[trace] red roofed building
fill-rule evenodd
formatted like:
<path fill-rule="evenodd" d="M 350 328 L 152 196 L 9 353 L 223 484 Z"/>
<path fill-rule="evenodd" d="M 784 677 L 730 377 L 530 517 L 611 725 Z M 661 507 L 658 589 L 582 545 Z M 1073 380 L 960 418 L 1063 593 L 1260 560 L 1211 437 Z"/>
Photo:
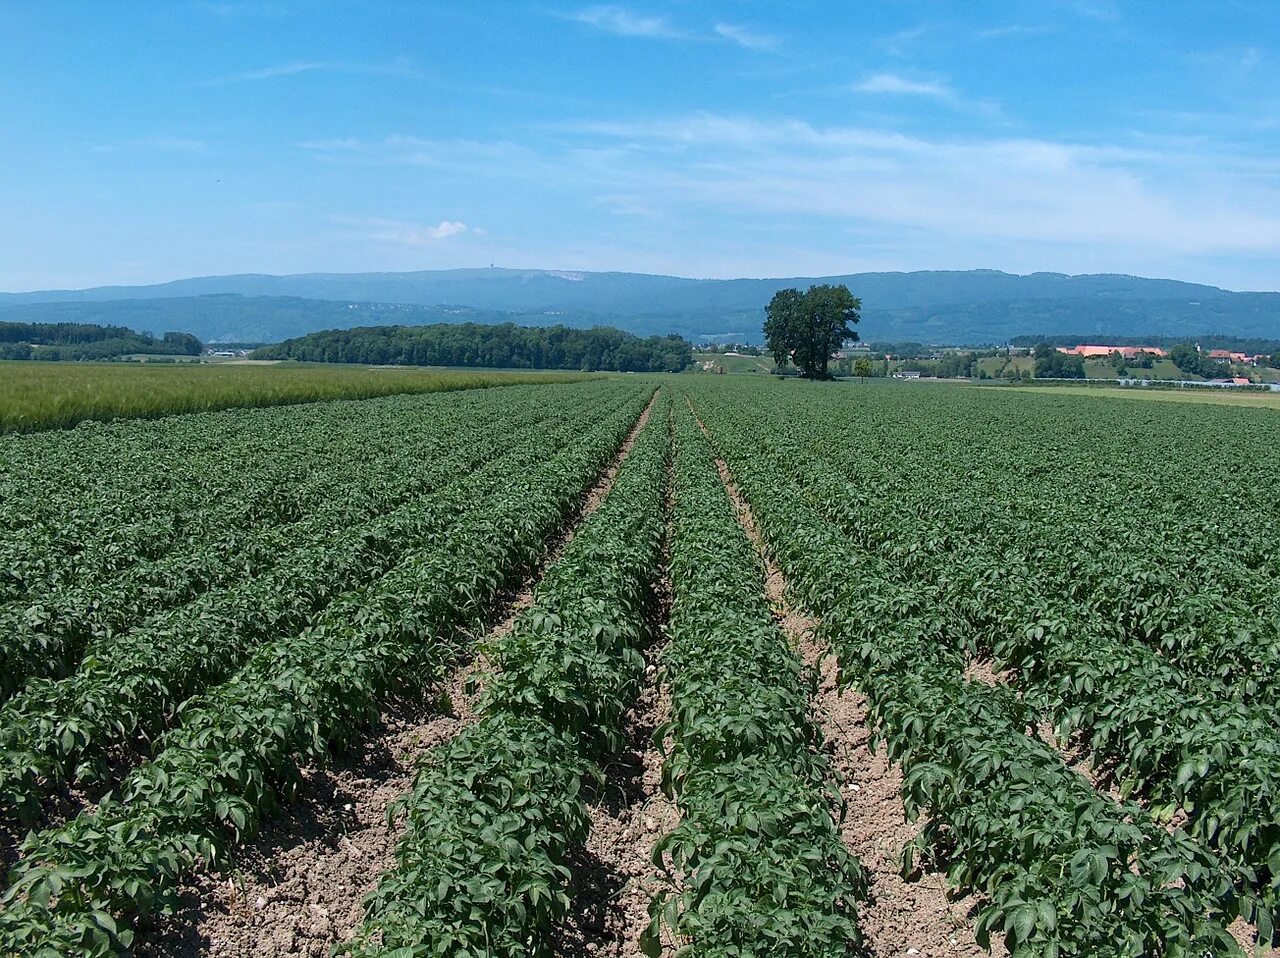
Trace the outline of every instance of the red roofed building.
<path fill-rule="evenodd" d="M 1234 363 L 1247 363 L 1252 361 L 1253 358 L 1242 352 L 1235 352 L 1221 349 L 1209 350 L 1208 357 L 1213 360 Z"/>
<path fill-rule="evenodd" d="M 1162 358 L 1167 356 L 1167 351 L 1158 347 L 1148 346 L 1080 345 L 1073 347 L 1057 347 L 1057 351 L 1070 355 L 1088 358 L 1107 357 L 1115 353 L 1119 353 L 1127 360 L 1135 359 L 1140 353 L 1146 353 Z"/>

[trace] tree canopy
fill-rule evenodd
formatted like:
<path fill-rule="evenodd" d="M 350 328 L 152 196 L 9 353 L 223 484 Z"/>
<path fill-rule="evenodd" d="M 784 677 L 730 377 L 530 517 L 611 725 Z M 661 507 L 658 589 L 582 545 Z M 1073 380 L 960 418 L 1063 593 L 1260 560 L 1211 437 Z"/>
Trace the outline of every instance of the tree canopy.
<path fill-rule="evenodd" d="M 764 330 L 767 346 L 779 369 L 793 362 L 804 377 L 814 379 L 829 379 L 828 365 L 831 357 L 847 340 L 857 340 L 857 334 L 851 327 L 860 320 L 861 302 L 845 285 L 812 285 L 805 293 L 793 288 L 779 290 L 767 306 Z"/>
<path fill-rule="evenodd" d="M 1041 341 L 1034 349 L 1035 364 L 1034 369 L 1034 377 L 1039 378 L 1080 379 L 1086 378 L 1083 357 L 1063 353 L 1046 343 Z"/>
<path fill-rule="evenodd" d="M 253 358 L 392 365 L 430 365 L 530 369 L 565 369 L 589 371 L 678 372 L 693 362 L 690 344 L 678 336 L 654 336 L 643 338 L 609 327 L 574 329 L 562 326 L 524 327 L 508 324 L 492 325 L 465 323 L 422 326 L 376 326 L 318 332 L 256 350 Z"/>
<path fill-rule="evenodd" d="M 204 350 L 201 341 L 191 334 L 180 332 L 166 332 L 161 340 L 148 333 L 139 333 L 127 327 L 78 323 L 56 323 L 48 324 L 0 322 L 0 359 L 75 360 L 110 359 L 129 354 L 182 355 L 197 356 Z"/>

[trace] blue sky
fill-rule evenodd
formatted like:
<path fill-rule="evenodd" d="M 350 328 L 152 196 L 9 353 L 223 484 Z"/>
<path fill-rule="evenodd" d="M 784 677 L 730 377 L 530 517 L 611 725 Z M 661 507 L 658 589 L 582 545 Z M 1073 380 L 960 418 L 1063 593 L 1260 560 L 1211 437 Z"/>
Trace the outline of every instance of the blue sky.
<path fill-rule="evenodd" d="M 644 271 L 708 277 L 809 275 L 867 270 L 988 267 L 1011 271 L 1120 272 L 1190 279 L 1238 289 L 1280 289 L 1280 3 L 1079 0 L 580 3 L 566 0 L 520 3 L 70 2 L 9 0 L 0 9 L 0 290 L 148 282 L 211 273 L 393 270 L 487 265 Z"/>

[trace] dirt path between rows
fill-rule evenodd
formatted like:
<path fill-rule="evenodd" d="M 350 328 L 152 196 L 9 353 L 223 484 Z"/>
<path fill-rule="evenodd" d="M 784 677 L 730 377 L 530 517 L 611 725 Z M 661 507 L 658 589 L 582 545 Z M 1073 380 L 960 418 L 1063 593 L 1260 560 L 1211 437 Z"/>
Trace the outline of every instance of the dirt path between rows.
<path fill-rule="evenodd" d="M 639 939 L 649 922 L 649 903 L 664 884 L 662 873 L 651 861 L 651 851 L 658 839 L 676 826 L 679 812 L 661 790 L 663 755 L 652 739 L 654 731 L 669 719 L 671 694 L 663 678 L 660 659 L 665 643 L 673 590 L 669 570 L 670 520 L 673 490 L 671 470 L 668 466 L 665 508 L 668 517 L 650 643 L 644 651 L 646 662 L 645 683 L 628 717 L 628 743 L 616 762 L 605 770 L 608 780 L 606 790 L 589 801 L 591 828 L 585 848 L 574 863 L 573 914 L 555 945 L 558 958 L 588 955 L 600 958 L 641 958 Z"/>
<path fill-rule="evenodd" d="M 870 878 L 872 901 L 859 905 L 858 918 L 869 954 L 879 957 L 916 956 L 923 958 L 973 958 L 990 954 L 976 942 L 972 917 L 976 896 L 952 901 L 941 872 L 917 872 L 910 881 L 899 875 L 901 850 L 920 830 L 917 824 L 906 821 L 901 795 L 902 775 L 900 767 L 888 761 L 883 751 L 871 753 L 866 701 L 856 690 L 841 691 L 837 686 L 838 669 L 835 657 L 817 641 L 818 621 L 790 603 L 785 576 L 769 554 L 749 504 L 734 481 L 726 461 L 715 454 L 715 464 L 743 528 L 759 552 L 766 569 L 765 588 L 776 619 L 808 667 L 818 670 L 819 686 L 810 714 L 822 731 L 848 803 L 848 815 L 841 825 L 843 841 L 862 863 Z M 713 436 L 693 409 L 699 426 L 714 448 Z M 1007 954 L 1001 942 L 995 941 L 990 955 Z"/>
<path fill-rule="evenodd" d="M 358 759 L 304 771 L 304 786 L 296 803 L 263 829 L 256 841 L 234 853 L 229 864 L 217 873 L 202 872 L 184 887 L 180 911 L 141 936 L 133 952 L 140 958 L 282 958 L 286 956 L 327 956 L 333 944 L 347 939 L 363 918 L 362 898 L 374 889 L 382 873 L 394 865 L 394 848 L 403 830 L 403 821 L 387 822 L 388 805 L 410 790 L 416 762 L 429 750 L 451 739 L 478 718 L 474 708 L 485 663 L 476 659 L 459 665 L 433 702 L 391 706 L 383 715 L 379 731 Z M 499 619 L 486 638 L 495 640 L 510 632 L 518 616 L 532 604 L 534 590 L 545 569 L 560 558 L 584 521 L 602 505 L 642 429 L 648 423 L 657 395 L 656 390 L 608 466 L 604 469 L 533 574 L 503 604 Z"/>

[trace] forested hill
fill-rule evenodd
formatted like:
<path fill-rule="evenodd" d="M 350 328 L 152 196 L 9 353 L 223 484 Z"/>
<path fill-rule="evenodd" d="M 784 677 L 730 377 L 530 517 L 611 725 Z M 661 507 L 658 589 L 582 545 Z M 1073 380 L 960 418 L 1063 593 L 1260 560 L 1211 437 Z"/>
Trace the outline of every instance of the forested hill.
<path fill-rule="evenodd" d="M 676 336 L 642 338 L 607 326 L 583 330 L 559 326 L 531 328 L 511 324 L 487 325 L 463 323 L 420 326 L 381 326 L 322 331 L 257 350 L 251 356 L 256 359 L 287 359 L 322 362 L 376 364 L 642 372 L 678 372 L 693 362 L 690 344 Z"/>
<path fill-rule="evenodd" d="M 72 323 L 38 324 L 7 322 L 0 321 L 0 359 L 79 360 L 111 359 L 131 354 L 170 355 L 199 355 L 203 347 L 199 339 L 187 333 L 169 332 L 160 338 L 123 327 Z"/>
<path fill-rule="evenodd" d="M 1165 336 L 1181 338 L 1213 334 L 1266 338 L 1280 338 L 1280 292 L 1242 293 L 1178 281 L 1109 274 L 1071 276 L 1055 273 L 1017 275 L 991 270 L 864 273 L 822 277 L 708 280 L 631 273 L 489 268 L 396 273 L 251 275 L 194 278 L 147 286 L 0 294 L 0 320 L 105 322 L 155 329 L 165 314 L 184 317 L 160 328 L 183 328 L 208 341 L 274 341 L 322 329 L 390 322 L 412 325 L 430 322 L 513 322 L 521 325 L 614 326 L 642 335 L 677 333 L 689 338 L 719 337 L 760 342 L 763 308 L 777 289 L 823 282 L 844 283 L 863 300 L 863 335 L 880 339 L 965 344 L 1003 342 L 1016 335 Z"/>

